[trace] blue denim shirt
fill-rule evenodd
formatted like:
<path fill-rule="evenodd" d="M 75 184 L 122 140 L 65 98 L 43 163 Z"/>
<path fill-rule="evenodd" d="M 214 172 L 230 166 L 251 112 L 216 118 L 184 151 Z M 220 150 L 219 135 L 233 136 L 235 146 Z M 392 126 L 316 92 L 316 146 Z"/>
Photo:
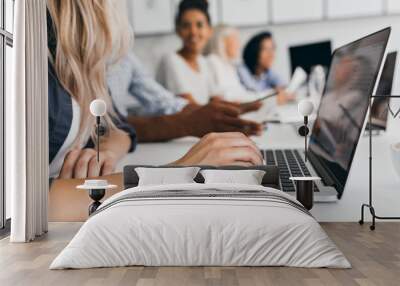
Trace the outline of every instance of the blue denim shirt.
<path fill-rule="evenodd" d="M 116 106 L 120 113 L 125 116 L 129 114 L 137 116 L 154 116 L 174 114 L 181 111 L 188 103 L 185 99 L 178 97 L 167 90 L 162 86 L 151 76 L 133 53 L 129 53 L 116 64 L 109 67 L 107 73 L 107 82 Z"/>
<path fill-rule="evenodd" d="M 271 70 L 265 72 L 258 77 L 252 74 L 248 68 L 244 65 L 240 65 L 238 68 L 238 74 L 241 82 L 243 86 L 244 86 L 249 90 L 255 92 L 261 92 L 266 90 L 275 88 L 283 86 L 284 84 L 278 75 Z"/>
<path fill-rule="evenodd" d="M 71 126 L 73 113 L 72 106 L 72 100 L 70 95 L 61 85 L 51 63 L 48 63 L 48 102 L 49 124 L 49 162 L 50 164 L 62 146 L 68 135 Z M 112 118 L 118 128 L 125 131 L 131 137 L 131 144 L 129 152 L 133 151 L 137 143 L 135 129 L 127 123 L 124 118 L 117 113 L 118 118 Z M 93 143 L 90 139 L 86 146 L 87 147 L 94 147 Z"/>

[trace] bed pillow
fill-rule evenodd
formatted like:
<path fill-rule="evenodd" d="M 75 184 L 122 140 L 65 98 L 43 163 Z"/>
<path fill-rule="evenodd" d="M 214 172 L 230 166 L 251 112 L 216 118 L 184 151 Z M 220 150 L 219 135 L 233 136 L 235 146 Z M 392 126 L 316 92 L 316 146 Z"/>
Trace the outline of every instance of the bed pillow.
<path fill-rule="evenodd" d="M 229 184 L 233 183 L 236 184 L 257 185 L 261 185 L 264 176 L 266 172 L 261 170 L 228 170 L 210 169 L 206 169 L 208 170 L 203 170 L 199 173 L 203 176 L 205 184 L 214 183 L 225 183 Z"/>
<path fill-rule="evenodd" d="M 138 185 L 141 186 L 155 185 L 178 184 L 195 183 L 194 179 L 198 173 L 200 169 L 199 167 L 193 167 L 171 168 L 153 168 L 139 167 L 134 169 L 138 175 L 139 179 Z"/>

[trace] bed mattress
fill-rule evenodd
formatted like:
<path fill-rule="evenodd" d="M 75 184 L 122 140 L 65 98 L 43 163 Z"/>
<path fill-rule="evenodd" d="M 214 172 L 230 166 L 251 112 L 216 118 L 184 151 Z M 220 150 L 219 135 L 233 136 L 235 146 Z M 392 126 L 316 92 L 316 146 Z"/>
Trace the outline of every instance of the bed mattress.
<path fill-rule="evenodd" d="M 51 264 L 50 269 L 110 267 L 141 265 L 148 266 L 278 266 L 348 268 L 350 264 L 341 252 L 330 239 L 318 223 L 306 209 L 292 197 L 276 189 L 259 186 L 224 184 L 195 184 L 137 187 L 126 190 L 107 199 L 82 227 L 72 240 Z"/>

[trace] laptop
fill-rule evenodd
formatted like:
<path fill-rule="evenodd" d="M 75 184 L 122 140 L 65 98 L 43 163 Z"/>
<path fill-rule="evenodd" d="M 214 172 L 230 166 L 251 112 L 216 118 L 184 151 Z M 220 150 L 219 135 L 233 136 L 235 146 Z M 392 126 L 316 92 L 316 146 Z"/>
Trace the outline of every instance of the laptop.
<path fill-rule="evenodd" d="M 389 111 L 390 97 L 384 97 L 392 94 L 392 89 L 397 57 L 397 52 L 392 52 L 387 54 L 385 62 L 380 78 L 376 93 L 375 94 L 383 97 L 375 97 L 371 109 L 371 129 L 375 131 L 385 131 L 387 126 L 388 115 Z M 368 121 L 367 125 L 366 130 L 369 130 L 370 126 Z"/>
<path fill-rule="evenodd" d="M 318 42 L 301 45 L 289 47 L 291 67 L 292 73 L 293 74 L 297 67 L 301 67 L 309 76 L 313 67 L 317 65 L 320 65 L 328 69 L 331 61 L 332 50 L 331 45 L 331 41 L 321 41 L 323 42 Z"/>
<path fill-rule="evenodd" d="M 289 178 L 303 176 L 316 176 L 321 177 L 321 181 L 316 183 L 314 193 L 315 202 L 334 202 L 341 198 L 347 181 L 357 146 L 364 124 L 369 104 L 369 99 L 374 90 L 375 83 L 381 67 L 384 54 L 390 34 L 391 28 L 389 27 L 348 44 L 335 50 L 332 56 L 332 60 L 329 70 L 327 80 L 309 140 L 308 161 L 304 163 L 304 149 L 270 150 L 264 150 L 264 158 L 267 165 L 277 165 L 280 171 L 281 190 L 290 194 L 295 195 L 295 186 Z"/>

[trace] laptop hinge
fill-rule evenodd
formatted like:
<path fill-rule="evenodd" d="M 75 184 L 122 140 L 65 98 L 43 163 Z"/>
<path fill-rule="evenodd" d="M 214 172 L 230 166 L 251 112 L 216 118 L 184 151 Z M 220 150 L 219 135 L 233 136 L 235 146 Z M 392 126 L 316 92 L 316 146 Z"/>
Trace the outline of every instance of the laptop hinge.
<path fill-rule="evenodd" d="M 335 181 L 328 172 L 319 161 L 317 157 L 311 152 L 309 150 L 308 155 L 308 157 L 311 163 L 315 170 L 321 178 L 324 184 L 328 186 L 333 186 L 335 185 Z"/>

